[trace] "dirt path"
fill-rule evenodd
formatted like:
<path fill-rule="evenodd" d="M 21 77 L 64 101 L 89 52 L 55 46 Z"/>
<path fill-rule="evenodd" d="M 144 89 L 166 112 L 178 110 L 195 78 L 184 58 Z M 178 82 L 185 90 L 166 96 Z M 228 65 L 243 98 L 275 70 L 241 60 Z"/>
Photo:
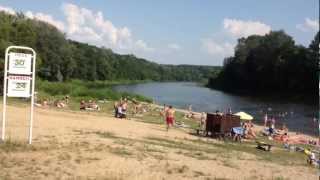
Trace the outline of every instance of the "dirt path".
<path fill-rule="evenodd" d="M 302 165 L 280 165 L 273 162 L 260 161 L 256 155 L 242 152 L 232 152 L 222 148 L 222 142 L 209 139 L 202 140 L 183 131 L 173 129 L 167 132 L 164 126 L 137 122 L 133 120 L 120 120 L 113 117 L 80 112 L 67 112 L 43 109 L 36 109 L 35 116 L 34 137 L 33 146 L 24 145 L 28 133 L 27 129 L 26 110 L 23 108 L 8 106 L 8 119 L 7 138 L 12 142 L 2 146 L 0 150 L 0 179 L 68 179 L 72 178 L 79 179 L 205 179 L 223 178 L 228 179 L 270 179 L 274 178 L 305 179 L 317 179 L 316 170 Z"/>

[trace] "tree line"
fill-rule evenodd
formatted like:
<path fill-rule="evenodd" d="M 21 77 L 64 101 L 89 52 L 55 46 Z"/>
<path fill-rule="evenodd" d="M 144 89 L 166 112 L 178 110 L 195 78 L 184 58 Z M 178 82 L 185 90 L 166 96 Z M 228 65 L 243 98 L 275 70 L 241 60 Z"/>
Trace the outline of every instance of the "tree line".
<path fill-rule="evenodd" d="M 319 58 L 319 31 L 313 40 L 307 48 L 301 45 L 296 45 L 292 37 L 281 30 L 279 31 L 272 31 L 264 36 L 254 35 L 244 38 L 239 38 L 235 49 L 234 56 L 225 58 L 223 68 L 217 76 L 209 78 L 208 86 L 232 92 L 249 93 L 266 93 L 270 94 L 275 93 L 300 94 L 300 95 L 312 97 L 316 100 L 318 99 L 318 76 L 317 74 Z"/>
<path fill-rule="evenodd" d="M 93 81 L 98 80 L 143 80 L 166 81 L 200 81 L 208 78 L 219 70 L 221 67 L 205 66 L 183 65 L 164 65 L 148 61 L 142 58 L 139 58 L 131 54 L 126 55 L 122 55 L 115 53 L 110 49 L 102 47 L 98 47 L 91 45 L 74 41 L 67 39 L 65 34 L 59 31 L 56 27 L 44 22 L 27 18 L 21 13 L 14 15 L 10 15 L 0 11 L 0 53 L 0 70 L 3 70 L 4 58 L 4 53 L 6 48 L 11 45 L 21 45 L 31 47 L 35 49 L 37 53 L 37 76 L 44 80 L 55 81 L 67 81 L 71 79 L 77 79 Z"/>

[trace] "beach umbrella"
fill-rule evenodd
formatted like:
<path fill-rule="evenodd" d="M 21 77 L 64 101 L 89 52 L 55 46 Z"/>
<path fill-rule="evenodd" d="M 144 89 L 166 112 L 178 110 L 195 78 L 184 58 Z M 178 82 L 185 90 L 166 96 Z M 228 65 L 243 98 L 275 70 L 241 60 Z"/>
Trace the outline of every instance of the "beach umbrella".
<path fill-rule="evenodd" d="M 245 121 L 249 121 L 253 120 L 253 117 L 250 115 L 244 112 L 240 112 L 236 113 L 233 115 L 240 116 L 240 119 Z"/>

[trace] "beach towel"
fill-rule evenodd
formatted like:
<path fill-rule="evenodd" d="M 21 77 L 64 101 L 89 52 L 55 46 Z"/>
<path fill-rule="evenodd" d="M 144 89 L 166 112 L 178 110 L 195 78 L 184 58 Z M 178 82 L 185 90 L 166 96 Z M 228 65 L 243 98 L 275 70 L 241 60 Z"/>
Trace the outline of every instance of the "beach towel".
<path fill-rule="evenodd" d="M 233 133 L 239 135 L 243 135 L 244 133 L 244 129 L 241 127 L 233 127 L 232 130 Z"/>

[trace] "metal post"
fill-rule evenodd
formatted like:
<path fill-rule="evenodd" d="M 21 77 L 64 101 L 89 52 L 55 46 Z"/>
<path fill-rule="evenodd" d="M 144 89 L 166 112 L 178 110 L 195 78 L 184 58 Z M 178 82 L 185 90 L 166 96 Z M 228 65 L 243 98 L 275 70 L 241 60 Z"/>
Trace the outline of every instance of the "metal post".
<path fill-rule="evenodd" d="M 3 142 L 5 139 L 5 133 L 6 117 L 6 103 L 7 89 L 6 91 L 7 87 L 7 65 L 8 57 L 8 53 L 10 49 L 10 47 L 6 49 L 5 58 L 4 76 L 3 89 L 3 106 L 2 123 L 2 134 L 1 138 Z"/>
<path fill-rule="evenodd" d="M 33 123 L 33 119 L 34 103 L 34 97 L 35 81 L 35 73 L 36 57 L 36 53 L 32 48 L 33 56 L 33 60 L 32 64 L 33 62 L 32 73 L 32 82 L 31 99 L 31 109 L 30 118 L 29 135 L 29 144 L 33 143 L 32 142 L 32 133 Z"/>

